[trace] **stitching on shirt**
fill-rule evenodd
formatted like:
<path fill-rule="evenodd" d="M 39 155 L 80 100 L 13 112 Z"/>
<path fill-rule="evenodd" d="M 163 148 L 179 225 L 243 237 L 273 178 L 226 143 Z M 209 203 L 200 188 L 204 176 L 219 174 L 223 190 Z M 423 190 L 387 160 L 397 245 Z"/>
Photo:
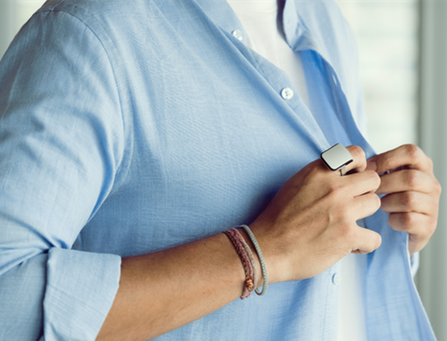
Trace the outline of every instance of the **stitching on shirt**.
<path fill-rule="evenodd" d="M 117 91 L 120 107 L 121 118 L 123 125 L 123 129 L 122 133 L 124 137 L 126 136 L 125 131 L 126 131 L 125 127 L 126 123 L 125 116 L 123 110 L 123 104 L 121 92 L 119 90 L 115 69 L 111 60 L 109 52 L 98 35 L 96 33 L 87 23 L 80 18 L 62 9 L 58 11 L 55 9 L 66 0 L 62 0 L 51 9 L 39 11 L 41 13 L 61 13 L 65 14 L 79 22 L 83 24 L 92 34 L 98 41 L 102 47 L 107 58 L 112 72 L 116 90 Z M 108 196 L 117 191 L 124 182 L 126 178 L 132 163 L 133 147 L 133 141 L 129 148 L 130 152 L 129 155 L 126 155 L 125 150 L 127 149 L 123 145 L 123 156 L 115 172 L 115 176 L 113 184 Z M 78 6 L 68 5 L 71 8 L 80 10 L 84 12 L 84 10 Z M 105 28 L 101 24 L 99 21 L 96 21 L 101 28 L 106 32 Z M 123 165 L 125 156 L 128 160 L 127 165 Z M 118 50 L 115 44 L 113 39 L 110 39 L 113 44 L 113 47 Z M 120 180 L 117 184 L 116 179 L 118 174 L 120 174 L 119 179 Z M 124 171 L 121 166 L 125 166 Z M 121 169 L 123 173 L 120 173 Z M 91 216 L 89 220 L 92 218 Z"/>
<path fill-rule="evenodd" d="M 56 7 L 61 5 L 66 1 L 64 0 L 60 0 L 60 2 L 58 2 L 58 3 L 54 5 L 55 6 L 51 8 L 51 11 L 54 11 Z"/>

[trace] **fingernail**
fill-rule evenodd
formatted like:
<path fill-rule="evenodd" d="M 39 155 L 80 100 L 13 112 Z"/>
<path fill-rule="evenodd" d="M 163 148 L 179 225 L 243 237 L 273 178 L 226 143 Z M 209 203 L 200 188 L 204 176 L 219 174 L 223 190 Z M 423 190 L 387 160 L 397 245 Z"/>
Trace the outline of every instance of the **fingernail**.
<path fill-rule="evenodd" d="M 368 161 L 367 163 L 366 170 L 371 170 L 375 171 L 377 170 L 377 166 L 376 162 L 372 161 Z"/>

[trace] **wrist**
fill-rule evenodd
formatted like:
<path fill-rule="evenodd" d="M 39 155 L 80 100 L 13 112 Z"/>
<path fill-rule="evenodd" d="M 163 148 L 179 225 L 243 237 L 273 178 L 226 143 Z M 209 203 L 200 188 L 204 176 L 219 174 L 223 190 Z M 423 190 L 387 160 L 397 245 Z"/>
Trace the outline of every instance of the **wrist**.
<path fill-rule="evenodd" d="M 262 252 L 268 271 L 268 283 L 272 284 L 280 282 L 291 281 L 290 264 L 288 263 L 288 259 L 284 253 L 286 250 L 287 240 L 279 243 L 280 234 L 274 232 L 278 230 L 275 226 L 273 222 L 257 220 L 249 226 L 252 231 L 255 235 Z M 262 285 L 262 277 L 258 285 Z M 250 243 L 250 247 L 254 246 Z M 259 258 L 256 259 L 259 263 Z"/>

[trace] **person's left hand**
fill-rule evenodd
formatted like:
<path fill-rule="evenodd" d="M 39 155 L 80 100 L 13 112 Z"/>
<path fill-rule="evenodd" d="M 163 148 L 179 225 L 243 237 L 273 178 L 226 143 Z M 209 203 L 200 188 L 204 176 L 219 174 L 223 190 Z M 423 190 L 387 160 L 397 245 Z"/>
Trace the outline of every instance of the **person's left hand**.
<path fill-rule="evenodd" d="M 414 145 L 404 145 L 392 150 L 375 156 L 369 159 L 367 169 L 374 170 L 379 174 L 386 173 L 381 176 L 381 184 L 375 194 L 386 194 L 381 200 L 381 208 L 389 214 L 389 223 L 394 230 L 409 232 L 409 249 L 410 255 L 421 250 L 427 244 L 434 232 L 437 224 L 441 187 L 434 175 L 432 161 L 421 149 Z"/>

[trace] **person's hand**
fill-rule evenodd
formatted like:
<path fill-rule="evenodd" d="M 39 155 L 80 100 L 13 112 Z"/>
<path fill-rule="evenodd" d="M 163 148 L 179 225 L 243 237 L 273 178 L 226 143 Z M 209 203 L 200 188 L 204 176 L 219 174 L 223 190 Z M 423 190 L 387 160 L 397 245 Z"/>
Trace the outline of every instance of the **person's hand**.
<path fill-rule="evenodd" d="M 381 184 L 376 193 L 379 195 L 386 194 L 382 199 L 381 208 L 389 214 L 389 223 L 394 230 L 409 232 L 409 251 L 411 255 L 420 250 L 426 245 L 434 232 L 437 224 L 441 187 L 433 173 L 433 165 L 431 159 L 425 155 L 421 149 L 413 145 L 404 145 L 393 150 L 378 155 L 368 160 L 367 169 L 375 170 L 379 174 L 386 173 L 381 176 Z"/>
<path fill-rule="evenodd" d="M 263 213 L 250 225 L 259 242 L 262 251 L 266 260 L 270 283 L 309 278 L 324 271 L 351 252 L 370 253 L 381 245 L 381 237 L 376 232 L 359 227 L 355 222 L 372 214 L 380 208 L 380 198 L 374 193 L 380 185 L 380 178 L 375 171 L 365 171 L 366 161 L 364 153 L 360 147 L 351 146 L 347 148 L 353 156 L 354 161 L 346 167 L 347 171 L 356 170 L 357 172 L 343 176 L 338 172 L 331 172 L 320 159 L 309 164 L 287 181 L 281 188 Z"/>

